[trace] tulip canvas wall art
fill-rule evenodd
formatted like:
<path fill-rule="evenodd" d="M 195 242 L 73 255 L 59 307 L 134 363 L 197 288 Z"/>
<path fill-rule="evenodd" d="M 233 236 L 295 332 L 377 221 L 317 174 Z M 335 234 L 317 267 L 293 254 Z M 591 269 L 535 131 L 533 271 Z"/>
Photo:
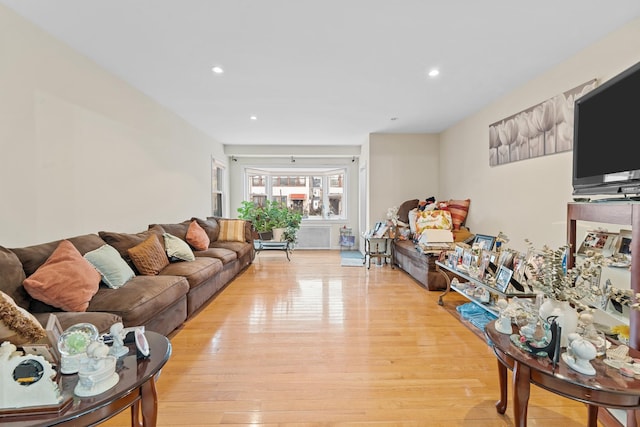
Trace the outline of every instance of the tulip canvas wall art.
<path fill-rule="evenodd" d="M 574 101 L 596 87 L 597 81 L 594 79 L 527 109 L 489 125 L 489 158 L 490 166 L 496 166 L 513 162 L 573 150 Z"/>

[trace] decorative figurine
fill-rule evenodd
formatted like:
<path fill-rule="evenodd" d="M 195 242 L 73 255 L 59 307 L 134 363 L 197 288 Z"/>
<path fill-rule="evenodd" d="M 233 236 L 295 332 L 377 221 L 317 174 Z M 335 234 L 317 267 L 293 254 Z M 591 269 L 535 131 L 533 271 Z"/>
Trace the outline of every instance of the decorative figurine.
<path fill-rule="evenodd" d="M 113 339 L 113 343 L 109 353 L 117 358 L 119 358 L 127 354 L 129 350 L 127 346 L 124 345 L 124 339 L 125 337 L 123 331 L 124 328 L 122 322 L 117 322 L 112 325 L 110 329 L 110 335 Z"/>
<path fill-rule="evenodd" d="M 97 395 L 107 390 L 119 382 L 119 376 L 115 371 L 117 359 L 114 355 L 109 355 L 109 349 L 107 345 L 102 342 L 94 341 L 88 347 L 86 351 L 87 356 L 81 363 L 78 374 L 79 380 L 74 390 L 75 395 L 82 397 Z"/>
<path fill-rule="evenodd" d="M 568 351 L 562 354 L 562 358 L 568 366 L 576 371 L 586 375 L 595 375 L 596 371 L 594 367 L 591 365 L 590 361 L 596 357 L 596 349 L 594 345 L 583 337 L 576 333 L 571 333 L 568 337 L 569 344 L 568 347 Z"/>
<path fill-rule="evenodd" d="M 506 314 L 506 310 L 508 306 L 508 301 L 503 298 L 499 298 L 496 303 L 499 310 L 499 314 L 498 318 L 495 323 L 495 329 L 499 332 L 505 334 L 512 334 L 513 330 L 511 322 L 511 317 Z"/>

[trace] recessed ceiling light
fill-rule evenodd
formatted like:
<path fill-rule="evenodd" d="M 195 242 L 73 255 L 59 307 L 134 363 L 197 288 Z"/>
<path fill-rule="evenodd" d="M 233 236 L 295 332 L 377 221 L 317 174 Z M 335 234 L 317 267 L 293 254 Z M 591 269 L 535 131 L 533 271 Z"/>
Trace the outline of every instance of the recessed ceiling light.
<path fill-rule="evenodd" d="M 439 71 L 438 69 L 433 69 L 429 71 L 428 74 L 429 77 L 434 77 L 438 76 L 440 72 Z"/>
<path fill-rule="evenodd" d="M 257 116 L 253 115 L 251 117 L 250 115 L 250 120 L 255 120 L 253 121 L 257 120 Z"/>
<path fill-rule="evenodd" d="M 224 72 L 223 68 L 219 66 L 216 66 L 212 67 L 212 72 L 216 74 L 223 74 Z"/>

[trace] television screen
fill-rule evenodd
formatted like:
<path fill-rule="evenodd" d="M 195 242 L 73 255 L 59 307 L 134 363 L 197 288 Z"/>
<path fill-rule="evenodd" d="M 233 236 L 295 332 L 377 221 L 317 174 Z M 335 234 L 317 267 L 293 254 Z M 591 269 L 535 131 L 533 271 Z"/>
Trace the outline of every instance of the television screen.
<path fill-rule="evenodd" d="M 640 192 L 640 157 L 635 155 L 635 149 L 640 140 L 640 62 L 577 100 L 575 104 L 574 131 L 573 178 L 574 194 L 604 194 L 619 193 L 630 194 Z"/>

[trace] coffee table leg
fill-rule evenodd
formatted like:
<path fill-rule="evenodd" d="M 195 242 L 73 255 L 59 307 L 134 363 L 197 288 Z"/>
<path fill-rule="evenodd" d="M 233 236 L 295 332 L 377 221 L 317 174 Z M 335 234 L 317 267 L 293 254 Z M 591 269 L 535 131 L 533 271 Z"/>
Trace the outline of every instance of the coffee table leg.
<path fill-rule="evenodd" d="M 597 427 L 598 411 L 598 406 L 589 404 L 588 407 L 588 421 L 587 426 L 590 427 Z"/>
<path fill-rule="evenodd" d="M 497 359 L 498 369 L 498 373 L 500 389 L 500 398 L 496 405 L 497 412 L 501 414 L 505 414 L 507 407 L 508 394 L 507 375 L 507 370 L 506 366 Z"/>
<path fill-rule="evenodd" d="M 157 393 L 155 383 L 155 379 L 151 378 L 141 386 L 141 409 L 144 427 L 155 427 L 157 420 Z"/>
<path fill-rule="evenodd" d="M 140 419 L 139 418 L 140 410 L 140 406 L 139 401 L 136 401 L 131 407 L 131 426 L 134 427 L 141 427 Z"/>
<path fill-rule="evenodd" d="M 526 427 L 527 423 L 527 410 L 530 393 L 530 368 L 527 366 L 516 361 L 514 364 L 513 373 L 513 389 L 514 411 L 514 422 L 516 427 Z"/>

